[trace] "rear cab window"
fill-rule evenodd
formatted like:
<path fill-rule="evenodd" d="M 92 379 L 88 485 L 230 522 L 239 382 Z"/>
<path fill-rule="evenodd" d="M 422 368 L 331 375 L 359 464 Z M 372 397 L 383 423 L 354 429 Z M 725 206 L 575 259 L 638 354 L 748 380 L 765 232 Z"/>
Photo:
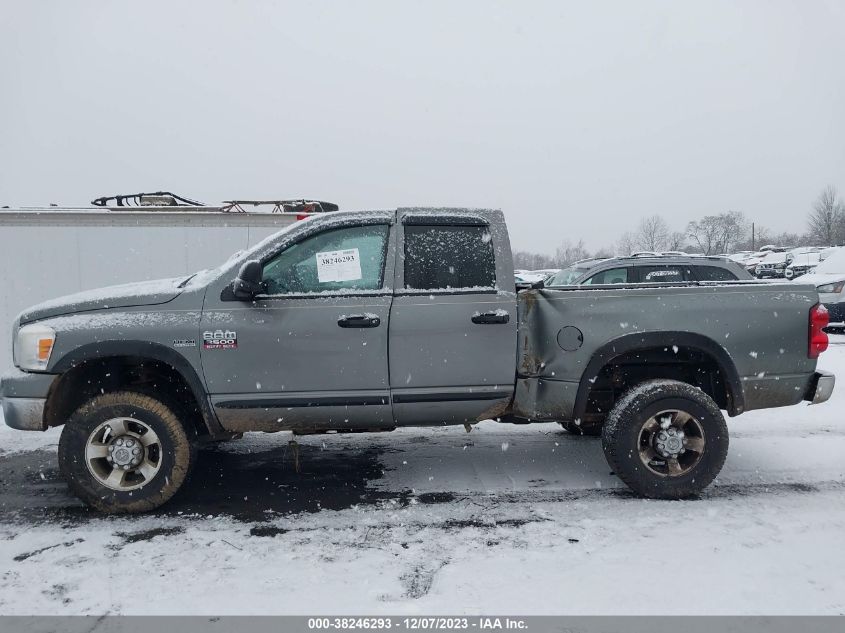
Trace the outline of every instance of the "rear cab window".
<path fill-rule="evenodd" d="M 493 290 L 496 286 L 495 256 L 489 226 L 463 226 L 408 224 L 404 228 L 404 283 L 406 289 L 426 291 L 435 290 Z"/>

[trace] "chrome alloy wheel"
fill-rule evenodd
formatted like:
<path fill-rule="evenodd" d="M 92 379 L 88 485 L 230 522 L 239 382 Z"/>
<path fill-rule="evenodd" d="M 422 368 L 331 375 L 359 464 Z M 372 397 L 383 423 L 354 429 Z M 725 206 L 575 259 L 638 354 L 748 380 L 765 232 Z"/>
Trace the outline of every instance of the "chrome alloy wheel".
<path fill-rule="evenodd" d="M 121 417 L 111 419 L 99 425 L 88 438 L 85 449 L 85 462 L 90 473 L 103 485 L 110 489 L 123 492 L 133 490 L 141 487 L 153 479 L 162 466 L 162 448 L 159 438 L 149 425 L 134 418 Z"/>
<path fill-rule="evenodd" d="M 660 476 L 675 477 L 686 474 L 698 464 L 704 454 L 705 446 L 705 438 L 702 423 L 688 413 L 678 410 L 667 410 L 656 414 L 647 420 L 641 428 L 639 439 L 639 452 L 641 460 L 650 471 Z"/>

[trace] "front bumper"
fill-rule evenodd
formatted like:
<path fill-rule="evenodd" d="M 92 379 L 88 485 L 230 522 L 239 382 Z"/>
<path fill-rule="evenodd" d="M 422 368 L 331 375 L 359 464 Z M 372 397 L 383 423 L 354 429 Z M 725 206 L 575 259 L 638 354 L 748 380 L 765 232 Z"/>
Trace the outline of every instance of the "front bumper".
<path fill-rule="evenodd" d="M 831 397 L 835 384 L 835 376 L 829 372 L 818 371 L 814 374 L 804 398 L 812 404 L 817 404 L 825 402 Z"/>
<path fill-rule="evenodd" d="M 6 426 L 20 430 L 29 430 L 44 431 L 47 427 L 44 418 L 44 411 L 47 398 L 51 387 L 57 376 L 52 374 L 30 373 L 17 370 L 0 378 L 0 401 Z"/>
<path fill-rule="evenodd" d="M 2 398 L 2 405 L 3 414 L 6 425 L 14 429 L 21 430 L 44 431 L 46 428 L 43 415 L 46 399 L 38 398 Z"/>

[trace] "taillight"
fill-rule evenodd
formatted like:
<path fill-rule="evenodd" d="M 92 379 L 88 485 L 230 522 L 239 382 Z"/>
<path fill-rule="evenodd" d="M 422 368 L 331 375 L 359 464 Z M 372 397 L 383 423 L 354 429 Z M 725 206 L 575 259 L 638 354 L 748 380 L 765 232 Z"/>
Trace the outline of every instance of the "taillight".
<path fill-rule="evenodd" d="M 821 353 L 827 350 L 829 342 L 828 336 L 824 329 L 829 323 L 829 314 L 827 309 L 821 304 L 817 304 L 811 308 L 809 315 L 809 342 L 808 357 L 812 359 L 818 358 Z"/>
<path fill-rule="evenodd" d="M 296 219 L 298 221 L 303 220 L 308 218 L 310 214 L 306 213 L 299 213 L 301 214 L 297 214 Z"/>

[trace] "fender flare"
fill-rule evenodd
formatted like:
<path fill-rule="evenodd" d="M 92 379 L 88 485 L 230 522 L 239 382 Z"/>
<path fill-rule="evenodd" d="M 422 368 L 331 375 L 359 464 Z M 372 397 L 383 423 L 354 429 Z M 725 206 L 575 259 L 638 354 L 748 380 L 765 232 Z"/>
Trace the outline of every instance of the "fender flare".
<path fill-rule="evenodd" d="M 629 333 L 613 340 L 598 348 L 586 366 L 578 386 L 573 413 L 575 419 L 582 418 L 586 410 L 588 397 L 592 382 L 604 366 L 621 355 L 640 350 L 675 346 L 693 349 L 704 353 L 713 358 L 726 382 L 728 400 L 727 404 L 729 415 L 734 416 L 744 412 L 744 393 L 741 380 L 735 366 L 727 350 L 714 340 L 701 334 L 679 331 Z"/>
<path fill-rule="evenodd" d="M 120 356 L 128 356 L 152 360 L 169 365 L 184 379 L 198 404 L 204 423 L 210 434 L 215 435 L 225 433 L 210 405 L 203 382 L 190 362 L 178 352 L 161 344 L 142 340 L 108 340 L 99 342 L 84 344 L 68 352 L 58 360 L 50 370 L 51 373 L 62 374 L 76 366 L 86 362 Z"/>

